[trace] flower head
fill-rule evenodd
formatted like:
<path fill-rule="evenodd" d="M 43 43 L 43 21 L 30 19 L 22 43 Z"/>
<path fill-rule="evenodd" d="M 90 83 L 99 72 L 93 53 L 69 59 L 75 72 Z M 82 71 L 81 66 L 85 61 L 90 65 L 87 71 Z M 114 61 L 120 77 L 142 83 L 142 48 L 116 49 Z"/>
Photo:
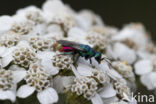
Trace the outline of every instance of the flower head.
<path fill-rule="evenodd" d="M 42 15 L 40 10 L 29 10 L 31 11 L 27 11 L 25 15 L 27 19 L 32 21 L 36 23 L 36 24 L 40 24 L 44 22 L 44 19 Z"/>
<path fill-rule="evenodd" d="M 31 63 L 35 62 L 37 58 L 34 51 L 32 49 L 23 47 L 20 47 L 16 49 L 13 51 L 13 56 L 14 60 L 13 61 L 14 63 L 23 67 L 28 68 Z"/>
<path fill-rule="evenodd" d="M 104 72 L 97 70 L 93 70 L 92 73 L 92 77 L 96 79 L 97 80 L 99 84 L 106 85 L 104 84 L 109 83 L 110 79 L 108 75 Z"/>
<path fill-rule="evenodd" d="M 95 49 L 97 50 L 104 51 L 104 49 L 105 49 L 107 45 L 109 40 L 107 36 L 103 35 L 93 31 L 89 31 L 91 32 L 88 32 L 88 36 L 86 38 L 90 44 L 92 44 Z"/>
<path fill-rule="evenodd" d="M 25 78 L 26 82 L 29 86 L 35 87 L 35 89 L 39 92 L 49 87 L 50 85 L 50 77 L 46 72 L 45 74 L 45 69 L 41 66 L 40 66 L 36 63 L 32 64 L 31 64 L 28 71 L 27 70 L 27 74 Z"/>
<path fill-rule="evenodd" d="M 18 34 L 23 35 L 28 35 L 33 29 L 33 24 L 34 26 L 33 22 L 29 21 L 25 21 L 23 22 L 16 22 L 12 24 L 11 31 L 12 31 Z"/>
<path fill-rule="evenodd" d="M 128 80 L 135 81 L 134 72 L 133 74 L 132 66 L 128 65 L 126 61 L 122 62 L 120 61 L 116 61 L 112 63 L 113 67 L 126 79 Z"/>
<path fill-rule="evenodd" d="M 125 97 L 124 94 L 128 95 L 129 97 L 130 95 L 130 90 L 125 83 L 125 82 L 122 81 L 122 80 L 118 80 L 113 83 L 114 85 L 114 87 L 117 93 L 117 97 L 119 97 L 119 99 L 123 99 Z"/>
<path fill-rule="evenodd" d="M 71 64 L 73 64 L 72 56 L 68 55 L 58 55 L 60 54 L 53 56 L 52 61 L 53 66 L 57 68 L 59 70 L 66 70 L 64 69 L 68 70 L 71 69 Z"/>
<path fill-rule="evenodd" d="M 26 82 L 26 84 L 21 86 L 17 92 L 17 96 L 21 98 L 25 98 L 29 96 L 33 93 L 35 92 L 33 91 L 37 91 L 37 97 L 41 104 L 42 103 L 49 104 L 54 103 L 58 101 L 58 97 L 57 93 L 52 87 L 51 79 L 50 74 L 47 73 L 46 69 L 44 69 L 39 62 L 35 63 L 34 63 L 30 65 L 29 69 L 26 74 L 25 78 L 24 78 Z"/>
<path fill-rule="evenodd" d="M 15 93 L 16 89 L 16 82 L 14 80 L 13 71 L 10 70 L 0 69 L 0 77 L 1 75 L 0 80 L 0 99 L 3 100 L 7 100 L 8 99 L 12 101 L 13 102 L 15 102 L 16 98 L 16 91 Z"/>
<path fill-rule="evenodd" d="M 9 48 L 16 45 L 18 42 L 20 38 L 20 36 L 16 34 L 10 33 L 9 32 L 5 34 L 0 37 L 0 46 L 4 46 Z"/>
<path fill-rule="evenodd" d="M 76 83 L 72 85 L 71 90 L 71 91 L 76 93 L 78 95 L 82 95 L 87 99 L 91 99 L 94 95 L 95 97 L 96 91 L 98 88 L 97 86 L 98 84 L 94 78 L 86 77 L 80 77 L 78 78 L 77 78 L 73 81 Z"/>
<path fill-rule="evenodd" d="M 0 80 L 0 89 L 4 91 L 9 90 L 14 86 L 12 86 L 13 84 L 13 74 L 10 70 L 0 69 L 0 77 L 1 75 Z"/>
<path fill-rule="evenodd" d="M 53 42 L 49 39 L 39 36 L 31 36 L 29 40 L 30 45 L 35 49 L 39 51 L 48 50 L 52 50 L 52 44 Z"/>

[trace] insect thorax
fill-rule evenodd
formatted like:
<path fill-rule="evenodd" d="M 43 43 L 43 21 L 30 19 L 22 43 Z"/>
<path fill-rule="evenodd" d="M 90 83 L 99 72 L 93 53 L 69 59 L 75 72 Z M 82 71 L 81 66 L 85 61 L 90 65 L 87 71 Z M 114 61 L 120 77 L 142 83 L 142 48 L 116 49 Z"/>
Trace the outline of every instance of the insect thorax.
<path fill-rule="evenodd" d="M 84 52 L 82 51 L 79 52 L 80 56 L 87 58 L 89 58 L 94 57 L 96 53 L 90 46 L 86 45 L 81 45 L 80 47 L 85 50 Z"/>

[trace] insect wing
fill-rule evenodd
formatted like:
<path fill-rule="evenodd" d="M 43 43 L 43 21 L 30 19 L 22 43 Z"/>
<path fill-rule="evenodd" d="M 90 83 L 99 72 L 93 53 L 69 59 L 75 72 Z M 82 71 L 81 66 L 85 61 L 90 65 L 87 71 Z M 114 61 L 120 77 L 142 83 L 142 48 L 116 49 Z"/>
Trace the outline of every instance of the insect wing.
<path fill-rule="evenodd" d="M 58 40 L 57 42 L 62 45 L 65 46 L 71 47 L 77 50 L 83 51 L 87 51 L 83 49 L 79 46 L 82 45 L 71 41 L 63 40 Z"/>

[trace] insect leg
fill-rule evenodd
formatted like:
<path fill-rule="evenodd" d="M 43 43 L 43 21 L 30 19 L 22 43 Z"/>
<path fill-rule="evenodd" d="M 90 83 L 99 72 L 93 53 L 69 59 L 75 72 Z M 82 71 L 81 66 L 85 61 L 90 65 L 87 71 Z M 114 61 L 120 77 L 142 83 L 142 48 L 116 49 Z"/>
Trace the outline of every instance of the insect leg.
<path fill-rule="evenodd" d="M 103 60 L 108 63 L 108 65 L 110 69 L 113 68 L 112 63 L 111 65 L 111 60 L 108 59 L 110 58 L 105 57 L 100 60 Z"/>
<path fill-rule="evenodd" d="M 75 56 L 75 61 L 77 62 L 80 56 L 81 55 L 77 54 Z"/>
<path fill-rule="evenodd" d="M 90 63 L 92 66 L 92 61 L 90 57 L 89 61 L 90 59 Z"/>
<path fill-rule="evenodd" d="M 80 56 L 79 54 L 75 54 L 74 57 L 74 63 L 73 63 L 76 68 L 78 67 L 77 62 Z"/>

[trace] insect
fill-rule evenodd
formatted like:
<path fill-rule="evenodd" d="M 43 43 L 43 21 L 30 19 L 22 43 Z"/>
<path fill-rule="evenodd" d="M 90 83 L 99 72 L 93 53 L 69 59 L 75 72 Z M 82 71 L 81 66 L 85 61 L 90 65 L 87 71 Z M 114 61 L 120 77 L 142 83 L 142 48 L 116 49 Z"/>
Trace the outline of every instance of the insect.
<path fill-rule="evenodd" d="M 67 55 L 71 55 L 71 54 L 75 56 L 76 57 L 74 61 L 77 62 L 77 61 L 80 56 L 85 58 L 87 60 L 89 59 L 90 60 L 90 64 L 92 64 L 92 62 L 91 58 L 94 57 L 96 61 L 100 64 L 101 62 L 104 58 L 102 58 L 102 54 L 101 53 L 94 50 L 94 49 L 87 45 L 83 44 L 76 43 L 71 41 L 63 40 L 59 40 L 56 42 L 60 45 L 57 45 L 57 49 L 61 52 L 65 52 L 63 53 Z"/>

